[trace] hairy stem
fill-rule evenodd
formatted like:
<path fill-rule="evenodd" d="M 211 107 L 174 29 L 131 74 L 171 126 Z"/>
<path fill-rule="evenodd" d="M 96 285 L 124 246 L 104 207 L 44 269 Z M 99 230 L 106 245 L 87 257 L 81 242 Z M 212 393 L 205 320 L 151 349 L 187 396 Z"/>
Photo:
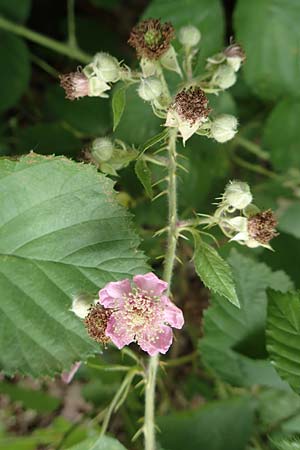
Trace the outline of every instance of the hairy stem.
<path fill-rule="evenodd" d="M 0 17 L 0 28 L 25 38 L 29 40 L 52 50 L 56 52 L 64 55 L 74 59 L 82 63 L 89 63 L 93 57 L 75 47 L 62 43 L 51 38 L 49 38 L 37 32 L 31 30 L 21 25 L 15 23 L 1 16 Z"/>
<path fill-rule="evenodd" d="M 176 145 L 177 129 L 171 129 L 170 133 L 168 149 L 169 156 L 168 167 L 168 232 L 167 249 L 165 258 L 164 273 L 163 278 L 168 284 L 168 290 L 167 294 L 169 295 L 172 276 L 176 253 L 177 237 L 178 237 L 177 226 L 177 203 L 176 156 Z M 145 444 L 145 450 L 156 450 L 155 437 L 155 392 L 156 378 L 159 361 L 158 355 L 150 357 L 147 373 L 145 393 L 145 422 L 144 426 Z"/>

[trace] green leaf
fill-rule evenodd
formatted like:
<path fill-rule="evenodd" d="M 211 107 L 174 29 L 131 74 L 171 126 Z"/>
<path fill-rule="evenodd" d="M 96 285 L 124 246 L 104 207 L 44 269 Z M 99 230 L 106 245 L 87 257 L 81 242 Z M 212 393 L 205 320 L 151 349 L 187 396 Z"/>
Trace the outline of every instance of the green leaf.
<path fill-rule="evenodd" d="M 147 194 L 152 200 L 153 196 L 153 192 L 152 185 L 151 172 L 146 162 L 141 158 L 136 161 L 135 166 L 135 172 L 138 178 L 144 187 Z"/>
<path fill-rule="evenodd" d="M 201 44 L 201 50 L 198 57 L 197 71 L 204 62 L 206 58 L 222 48 L 224 33 L 224 19 L 222 7 L 219 0 L 152 0 L 144 13 L 143 18 L 159 18 L 164 21 L 171 21 L 178 33 L 180 27 L 190 24 L 196 26 L 200 31 L 202 35 Z"/>
<path fill-rule="evenodd" d="M 3 381 L 0 381 L 0 393 L 6 395 L 10 397 L 11 401 L 16 401 L 22 403 L 22 406 L 27 409 L 32 409 L 37 411 L 40 413 L 46 413 L 53 412 L 60 404 L 60 400 L 45 393 L 37 390 L 27 389 L 18 385 Z"/>
<path fill-rule="evenodd" d="M 96 296 L 98 290 L 108 282 L 125 278 L 148 270 L 143 254 L 137 250 L 139 239 L 132 230 L 131 218 L 124 208 L 117 203 L 112 181 L 97 172 L 93 166 L 78 164 L 64 158 L 47 157 L 31 154 L 18 162 L 1 160 L 0 165 L 0 290 L 1 294 L 0 311 L 0 365 L 7 374 L 17 371 L 37 376 L 68 370 L 74 361 L 83 360 L 92 353 L 101 349 L 89 339 L 81 321 L 69 310 L 73 296 L 81 292 L 89 292 Z"/>
<path fill-rule="evenodd" d="M 0 3 L 0 15 L 2 15 L 14 21 L 19 22 L 23 22 L 28 18 L 31 6 L 31 0 L 1 0 Z"/>
<path fill-rule="evenodd" d="M 299 356 L 300 336 L 300 293 L 295 293 L 291 292 L 283 293 L 269 290 L 268 293 L 268 306 L 267 327 L 266 331 L 267 337 L 267 349 L 274 366 L 282 378 L 287 381 L 296 392 L 300 393 L 300 360 Z"/>
<path fill-rule="evenodd" d="M 291 281 L 283 271 L 272 272 L 265 264 L 259 263 L 236 252 L 232 251 L 228 261 L 231 266 L 241 308 L 237 309 L 234 305 L 224 301 L 222 297 L 213 296 L 213 305 L 205 311 L 204 320 L 204 338 L 200 340 L 199 346 L 203 362 L 226 382 L 241 386 L 250 386 L 254 384 L 262 384 L 286 389 L 289 387 L 281 381 L 276 372 L 269 362 L 265 360 L 266 354 L 264 339 L 267 303 L 266 288 L 270 287 L 281 290 L 283 292 L 293 288 Z"/>
<path fill-rule="evenodd" d="M 88 439 L 74 446 L 70 447 L 69 447 L 65 450 L 126 450 L 124 446 L 118 441 L 117 440 L 110 437 L 104 436 L 103 437 L 93 438 Z"/>
<path fill-rule="evenodd" d="M 134 144 L 138 146 L 142 145 L 146 140 L 157 134 L 160 130 L 160 124 L 161 120 L 153 114 L 151 106 L 145 102 L 137 95 L 135 86 L 130 86 L 127 91 L 127 99 L 126 114 L 123 115 L 116 131 L 115 136 L 120 139 L 126 141 L 130 144 Z"/>
<path fill-rule="evenodd" d="M 273 444 L 275 449 L 278 450 L 300 450 L 300 439 L 295 437 L 295 438 L 286 439 L 282 438 L 278 438 L 274 440 L 271 440 L 272 444 Z"/>
<path fill-rule="evenodd" d="M 206 449 L 213 450 L 244 450 L 252 432 L 254 416 L 254 406 L 252 400 L 247 397 L 233 398 L 225 401 L 213 402 L 206 406 L 202 406 L 198 409 L 188 412 L 169 414 L 165 417 L 159 418 L 158 423 L 161 433 L 157 436 L 163 447 L 169 450 L 181 450 L 185 449 L 192 450 Z"/>
<path fill-rule="evenodd" d="M 236 292 L 230 266 L 221 257 L 213 247 L 201 240 L 199 236 L 195 234 L 194 238 L 195 246 L 193 261 L 194 259 L 195 268 L 197 273 L 207 288 L 223 296 L 233 304 L 239 308 L 240 304 Z"/>
<path fill-rule="evenodd" d="M 60 120 L 76 130 L 88 135 L 99 135 L 106 134 L 111 128 L 111 124 L 109 107 L 109 103 L 106 99 L 90 98 L 86 97 L 74 102 L 66 99 L 64 93 L 63 89 L 55 85 L 49 88 L 46 94 L 44 111 L 47 118 L 55 121 Z"/>
<path fill-rule="evenodd" d="M 275 168 L 279 171 L 285 171 L 290 168 L 295 167 L 299 167 L 300 163 L 300 131 L 298 118 L 300 115 L 300 102 L 292 99 L 286 99 L 278 103 L 273 110 L 268 118 L 264 131 L 263 141 L 263 145 L 270 150 L 270 154 L 271 160 Z"/>
<path fill-rule="evenodd" d="M 54 154 L 61 155 L 63 154 L 73 156 L 82 149 L 82 143 L 73 133 L 62 127 L 62 125 L 58 123 L 40 123 L 20 129 L 17 133 L 17 140 L 18 140 L 16 148 L 17 153 L 21 154 L 33 151 L 43 154 Z"/>
<path fill-rule="evenodd" d="M 300 95 L 300 89 L 299 80 L 300 76 L 299 55 L 299 46 L 294 44 L 300 42 L 300 31 L 299 27 L 300 5 L 299 0 L 287 0 L 283 2 L 279 0 L 239 0 L 234 15 L 234 23 L 237 39 L 244 47 L 247 57 L 244 69 L 245 80 L 256 94 L 265 99 L 275 99 L 285 94 Z M 256 30 L 263 30 L 263 40 L 260 34 Z"/>
<path fill-rule="evenodd" d="M 126 103 L 126 86 L 123 84 L 119 84 L 121 85 L 114 89 L 112 99 L 113 121 L 113 131 L 115 131 L 117 127 L 118 126 L 124 111 Z"/>
<path fill-rule="evenodd" d="M 30 75 L 30 70 L 29 53 L 26 44 L 18 37 L 10 33 L 0 30 L 0 40 L 1 44 L 0 49 L 0 60 L 2 61 L 0 75 L 0 96 L 1 100 L 0 105 L 0 112 L 4 111 L 17 103 L 28 87 Z"/>
<path fill-rule="evenodd" d="M 279 226 L 278 228 L 282 231 L 287 233 L 299 239 L 300 239 L 300 207 L 299 203 L 295 203 L 291 205 L 281 214 L 279 222 Z"/>

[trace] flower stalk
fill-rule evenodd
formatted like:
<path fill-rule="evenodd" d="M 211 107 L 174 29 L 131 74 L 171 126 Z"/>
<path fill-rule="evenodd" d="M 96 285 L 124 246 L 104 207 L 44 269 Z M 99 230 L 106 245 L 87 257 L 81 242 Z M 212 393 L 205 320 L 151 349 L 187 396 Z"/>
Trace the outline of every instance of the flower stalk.
<path fill-rule="evenodd" d="M 163 278 L 168 284 L 168 289 L 167 294 L 169 296 L 175 259 L 176 257 L 176 249 L 178 236 L 177 221 L 177 187 L 176 170 L 177 166 L 176 157 L 176 148 L 177 128 L 172 128 L 170 132 L 168 150 L 169 157 L 168 166 L 168 187 L 167 191 L 168 195 L 168 235 Z M 159 363 L 159 359 L 158 354 L 154 356 L 150 357 L 146 376 L 145 399 L 145 421 L 144 426 L 145 446 L 145 450 L 156 450 L 155 437 L 155 391 L 157 371 Z"/>

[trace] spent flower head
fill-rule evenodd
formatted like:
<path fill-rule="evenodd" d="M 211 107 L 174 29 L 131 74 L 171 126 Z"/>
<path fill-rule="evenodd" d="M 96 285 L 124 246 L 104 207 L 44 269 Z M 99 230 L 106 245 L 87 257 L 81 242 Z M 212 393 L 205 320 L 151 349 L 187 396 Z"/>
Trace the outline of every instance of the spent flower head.
<path fill-rule="evenodd" d="M 245 61 L 246 59 L 246 55 L 243 49 L 240 44 L 236 43 L 233 43 L 227 47 L 223 52 L 226 58 L 227 64 L 233 68 L 235 72 L 237 72 Z"/>
<path fill-rule="evenodd" d="M 67 99 L 72 100 L 78 99 L 89 95 L 89 81 L 85 74 L 79 71 L 65 74 L 61 74 L 59 77 L 61 86 L 65 91 Z"/>
<path fill-rule="evenodd" d="M 132 342 L 137 342 L 140 347 L 150 355 L 167 352 L 172 343 L 173 337 L 173 333 L 171 327 L 182 328 L 184 321 L 182 311 L 170 301 L 167 295 L 164 294 L 169 284 L 159 279 L 154 273 L 148 273 L 144 275 L 136 275 L 133 279 L 133 284 L 127 279 L 121 281 L 108 283 L 104 288 L 99 291 L 99 303 L 110 312 L 105 333 L 106 336 L 120 349 Z"/>
<path fill-rule="evenodd" d="M 169 49 L 171 40 L 174 38 L 175 33 L 172 24 L 168 22 L 163 23 L 158 19 L 146 19 L 139 23 L 132 30 L 128 42 L 136 50 L 138 57 L 142 58 L 143 57 L 152 60 L 157 60 Z"/>
<path fill-rule="evenodd" d="M 208 100 L 203 90 L 197 87 L 191 87 L 191 88 L 180 91 L 176 96 L 167 113 L 166 126 L 178 128 L 182 136 L 184 142 L 196 132 L 201 125 L 206 121 L 210 111 L 208 104 Z"/>
<path fill-rule="evenodd" d="M 97 342 L 102 344 L 106 344 L 111 340 L 106 334 L 106 330 L 110 316 L 111 316 L 111 310 L 106 309 L 97 302 L 95 305 L 91 306 L 88 313 L 84 319 L 84 323 L 87 331 L 90 337 Z"/>

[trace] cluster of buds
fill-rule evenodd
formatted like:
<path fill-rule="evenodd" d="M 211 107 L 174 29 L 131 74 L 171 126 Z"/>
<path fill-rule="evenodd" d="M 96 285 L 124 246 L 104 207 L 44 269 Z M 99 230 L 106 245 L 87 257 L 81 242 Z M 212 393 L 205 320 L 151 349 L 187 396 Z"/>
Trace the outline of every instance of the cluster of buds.
<path fill-rule="evenodd" d="M 92 141 L 90 148 L 85 151 L 85 158 L 93 163 L 104 173 L 111 175 L 117 176 L 117 171 L 121 169 L 126 167 L 132 160 L 136 159 L 138 152 L 133 148 L 127 148 L 124 142 L 117 139 L 113 141 L 109 138 L 105 137 L 100 137 L 102 138 L 97 138 Z"/>
<path fill-rule="evenodd" d="M 211 74 L 210 87 L 219 89 L 224 90 L 229 88 L 234 85 L 237 79 L 236 72 L 238 72 L 241 66 L 244 62 L 246 58 L 244 52 L 242 48 L 239 44 L 234 43 L 227 47 L 224 51 L 213 56 L 207 59 L 207 64 L 206 68 Z"/>
<path fill-rule="evenodd" d="M 260 246 L 271 249 L 269 242 L 278 235 L 275 228 L 277 224 L 276 218 L 271 210 L 261 211 L 252 203 L 253 198 L 249 187 L 247 183 L 239 181 L 232 181 L 226 187 L 212 221 L 220 227 L 223 232 L 231 241 L 235 241 L 242 245 L 254 248 Z"/>
<path fill-rule="evenodd" d="M 142 21 L 132 29 L 128 42 L 136 50 L 138 58 L 140 58 L 140 65 L 144 77 L 155 76 L 159 71 L 161 66 L 168 70 L 177 72 L 181 76 L 181 70 L 177 60 L 177 56 L 174 48 L 171 43 L 175 36 L 175 31 L 171 23 L 168 22 L 164 23 L 157 19 L 147 19 Z"/>
<path fill-rule="evenodd" d="M 111 89 L 111 84 L 117 82 L 122 76 L 125 70 L 120 67 L 119 61 L 108 53 L 100 52 L 95 55 L 91 63 L 76 72 L 74 72 L 60 76 L 60 82 L 66 93 L 66 98 L 73 100 L 86 96 L 95 97 L 109 97 L 105 92 Z"/>

